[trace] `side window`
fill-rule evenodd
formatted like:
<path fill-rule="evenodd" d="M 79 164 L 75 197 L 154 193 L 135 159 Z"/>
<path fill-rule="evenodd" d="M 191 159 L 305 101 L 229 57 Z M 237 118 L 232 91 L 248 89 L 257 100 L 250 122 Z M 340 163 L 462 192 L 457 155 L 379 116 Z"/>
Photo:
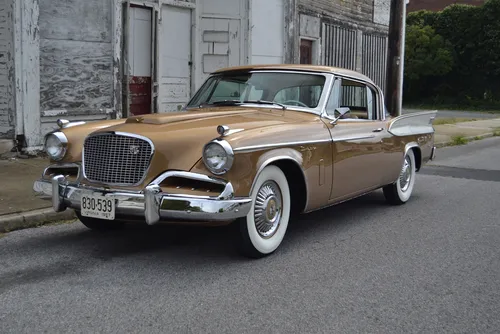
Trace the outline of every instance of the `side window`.
<path fill-rule="evenodd" d="M 371 120 L 377 120 L 377 96 L 375 91 L 367 85 L 357 82 L 344 79 L 342 81 L 340 96 L 340 107 L 350 107 L 351 112 L 346 115 L 347 118 Z"/>

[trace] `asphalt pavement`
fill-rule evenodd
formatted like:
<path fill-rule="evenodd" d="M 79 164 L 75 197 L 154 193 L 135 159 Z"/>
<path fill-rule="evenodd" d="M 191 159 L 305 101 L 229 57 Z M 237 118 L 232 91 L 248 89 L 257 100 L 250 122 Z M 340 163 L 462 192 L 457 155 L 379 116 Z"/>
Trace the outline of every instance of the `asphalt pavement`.
<path fill-rule="evenodd" d="M 230 228 L 210 228 L 135 227 L 113 234 L 92 233 L 78 223 L 43 227 L 9 233 L 0 238 L 0 321 L 2 333 L 61 332 L 88 333 L 355 333 L 498 333 L 500 329 L 500 181 L 500 138 L 492 138 L 457 147 L 439 149 L 437 161 L 421 170 L 411 202 L 398 207 L 386 205 L 381 190 L 334 207 L 303 216 L 292 225 L 280 250 L 272 256 L 259 260 L 242 259 L 233 250 Z"/>

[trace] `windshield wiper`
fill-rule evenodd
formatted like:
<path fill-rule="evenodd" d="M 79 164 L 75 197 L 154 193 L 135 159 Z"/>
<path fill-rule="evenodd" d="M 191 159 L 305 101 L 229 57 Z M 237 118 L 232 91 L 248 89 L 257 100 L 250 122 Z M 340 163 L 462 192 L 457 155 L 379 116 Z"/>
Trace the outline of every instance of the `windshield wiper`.
<path fill-rule="evenodd" d="M 276 102 L 271 101 L 259 100 L 245 100 L 247 101 L 243 101 L 243 103 L 253 103 L 258 104 L 275 105 L 279 106 L 284 110 L 288 108 L 284 105 Z"/>
<path fill-rule="evenodd" d="M 200 108 L 207 105 L 225 105 L 229 106 L 231 105 L 252 104 L 256 104 L 275 105 L 280 106 L 283 110 L 288 108 L 284 105 L 276 102 L 261 100 L 247 100 L 243 101 L 237 100 L 223 100 L 219 101 L 215 101 L 211 103 L 204 103 L 199 106 Z"/>

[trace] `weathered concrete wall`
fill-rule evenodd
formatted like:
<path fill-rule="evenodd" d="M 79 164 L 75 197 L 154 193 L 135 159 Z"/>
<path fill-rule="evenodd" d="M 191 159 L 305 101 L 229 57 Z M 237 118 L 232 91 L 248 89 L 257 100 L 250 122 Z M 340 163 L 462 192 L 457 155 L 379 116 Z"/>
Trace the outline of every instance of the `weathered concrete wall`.
<path fill-rule="evenodd" d="M 0 139 L 13 139 L 15 132 L 15 110 L 14 61 L 13 32 L 14 27 L 13 12 L 13 0 L 2 0 L 0 3 Z"/>
<path fill-rule="evenodd" d="M 52 121 L 59 116 L 74 118 L 96 119 L 105 117 L 105 110 L 113 107 L 114 102 L 113 89 L 114 85 L 113 50 L 113 38 L 112 21 L 116 11 L 111 0 L 40 0 L 40 100 L 42 116 L 42 122 Z M 46 131 L 42 125 L 42 132 Z"/>
<path fill-rule="evenodd" d="M 321 17 L 324 21 L 350 27 L 358 28 L 370 33 L 374 32 L 387 33 L 388 28 L 381 20 L 380 16 L 385 14 L 388 9 L 387 4 L 389 4 L 389 0 L 299 0 L 298 7 L 300 13 Z"/>
<path fill-rule="evenodd" d="M 300 20 L 300 37 L 315 38 L 321 45 L 321 51 L 320 64 L 347 68 L 358 71 L 367 75 L 383 88 L 385 84 L 388 27 L 389 23 L 390 0 L 299 0 L 297 9 Z M 294 56 L 294 61 L 298 60 L 298 51 L 296 48 Z"/>

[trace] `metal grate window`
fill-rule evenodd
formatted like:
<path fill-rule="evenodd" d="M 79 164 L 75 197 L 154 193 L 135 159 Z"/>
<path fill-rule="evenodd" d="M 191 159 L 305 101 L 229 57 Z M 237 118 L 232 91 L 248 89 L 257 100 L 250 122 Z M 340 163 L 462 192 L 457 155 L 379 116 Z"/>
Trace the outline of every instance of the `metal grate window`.
<path fill-rule="evenodd" d="M 134 185 L 140 183 L 145 176 L 151 160 L 153 148 L 149 141 L 138 137 L 112 133 L 106 133 L 89 136 L 85 141 L 83 159 L 85 177 L 90 181 L 113 185 Z"/>
<path fill-rule="evenodd" d="M 363 50 L 362 73 L 369 77 L 385 92 L 386 73 L 387 49 L 387 37 L 368 34 L 363 34 Z"/>
<path fill-rule="evenodd" d="M 343 68 L 354 70 L 356 69 L 356 54 L 358 45 L 357 44 L 356 30 L 346 28 L 329 24 L 324 24 L 324 39 L 323 43 L 325 48 L 324 53 L 323 63 L 328 66 L 342 67 Z"/>

